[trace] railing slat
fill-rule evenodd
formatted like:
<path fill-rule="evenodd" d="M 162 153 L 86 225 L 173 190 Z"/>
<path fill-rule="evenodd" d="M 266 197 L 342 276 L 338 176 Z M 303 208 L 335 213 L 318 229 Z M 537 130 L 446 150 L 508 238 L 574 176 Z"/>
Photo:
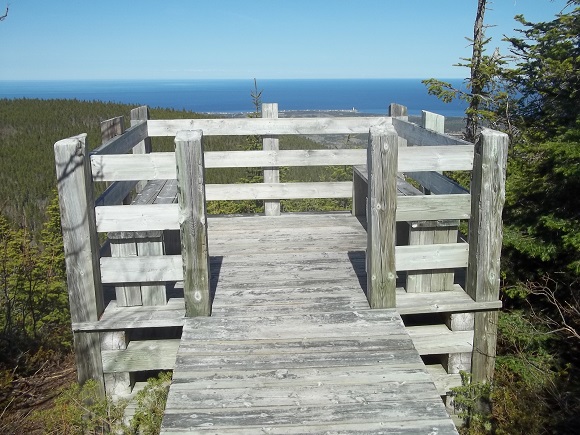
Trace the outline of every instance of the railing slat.
<path fill-rule="evenodd" d="M 142 141 L 147 138 L 147 121 L 140 121 L 139 123 L 132 126 L 126 130 L 124 134 L 115 137 L 102 145 L 91 152 L 92 155 L 113 154 L 125 154 Z"/>
<path fill-rule="evenodd" d="M 336 165 L 366 165 L 366 150 L 359 149 L 349 150 L 292 150 L 270 151 L 240 151 L 206 152 L 205 157 L 206 168 L 251 167 L 319 166 Z M 175 154 L 166 152 L 137 155 L 91 155 L 93 178 L 97 181 L 108 181 L 152 179 L 175 179 Z M 399 149 L 399 172 L 417 171 L 418 177 L 422 175 L 420 171 L 434 171 L 471 170 L 473 163 L 473 145 L 451 147 L 447 146 L 435 147 L 407 147 Z"/>
<path fill-rule="evenodd" d="M 371 126 L 391 125 L 391 117 L 345 117 L 343 118 L 286 118 L 270 119 L 266 118 L 200 119 L 178 120 L 148 120 L 148 133 L 149 137 L 164 136 L 175 136 L 179 130 L 202 130 L 205 136 L 218 135 L 231 135 L 235 136 L 254 135 L 314 134 L 347 134 L 368 133 Z"/>

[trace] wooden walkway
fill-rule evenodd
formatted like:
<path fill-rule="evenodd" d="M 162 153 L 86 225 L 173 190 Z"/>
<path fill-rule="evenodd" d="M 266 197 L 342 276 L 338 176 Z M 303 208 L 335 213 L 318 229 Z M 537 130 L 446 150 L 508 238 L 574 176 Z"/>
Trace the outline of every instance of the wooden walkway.
<path fill-rule="evenodd" d="M 186 318 L 163 422 L 162 434 L 186 433 L 245 434 L 270 433 L 360 433 L 457 434 L 456 430 L 426 369 L 396 310 L 370 310 L 364 292 L 366 288 L 365 260 L 366 230 L 351 213 L 283 215 L 279 217 L 208 218 L 208 238 L 214 296 L 212 317 Z"/>

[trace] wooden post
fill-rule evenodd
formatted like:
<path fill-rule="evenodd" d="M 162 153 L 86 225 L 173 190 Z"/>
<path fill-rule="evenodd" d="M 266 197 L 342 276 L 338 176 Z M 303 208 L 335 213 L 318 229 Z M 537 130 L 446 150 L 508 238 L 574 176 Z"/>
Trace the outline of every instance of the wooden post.
<path fill-rule="evenodd" d="M 409 230 L 409 244 L 418 245 L 456 243 L 457 241 L 459 221 L 445 221 L 441 222 L 427 221 L 420 221 L 418 222 L 411 222 Z M 448 290 L 453 290 L 454 280 L 454 269 L 443 270 L 433 270 L 411 271 L 407 272 L 407 283 L 406 288 L 408 292 L 426 292 Z M 421 127 L 433 130 L 439 133 L 444 133 L 444 116 L 422 110 L 422 116 Z M 426 195 L 431 193 L 428 189 L 421 188 Z"/>
<path fill-rule="evenodd" d="M 371 128 L 367 153 L 368 182 L 367 221 L 367 298 L 371 308 L 392 308 L 396 307 L 395 293 L 396 289 L 395 245 L 395 229 L 397 192 L 396 188 L 398 148 L 398 135 L 391 126 L 380 128 Z"/>
<path fill-rule="evenodd" d="M 204 172 L 204 157 L 201 130 L 194 131 L 179 131 L 175 138 L 175 145 L 178 189 L 179 217 L 181 236 L 181 248 L 183 263 L 184 289 L 185 308 L 187 317 L 211 315 L 211 300 L 210 289 L 206 207 Z"/>
<path fill-rule="evenodd" d="M 67 275 L 67 282 L 72 323 L 97 321 L 104 310 L 104 304 L 98 255 L 99 247 L 95 222 L 94 196 L 90 164 L 86 141 L 86 133 L 78 136 L 58 141 L 54 146 L 57 181 Z M 102 364 L 99 333 L 75 332 L 73 336 L 78 378 L 81 383 L 93 378 L 97 382 L 100 392 L 104 395 L 103 369 Z"/>
<path fill-rule="evenodd" d="M 388 116 L 394 117 L 408 122 L 408 111 L 407 107 L 396 103 L 390 103 L 388 110 Z M 401 137 L 398 137 L 398 144 L 401 148 L 407 146 L 407 140 Z"/>
<path fill-rule="evenodd" d="M 466 285 L 466 292 L 477 302 L 499 300 L 500 274 L 500 260 L 502 240 L 502 212 L 505 199 L 505 185 L 508 143 L 508 135 L 492 130 L 484 129 L 475 146 L 474 164 L 471 185 L 471 218 L 469 228 L 469 254 Z M 496 349 L 498 311 L 475 313 L 474 330 L 474 348 L 472 358 L 472 378 L 474 382 L 489 381 L 493 378 Z"/>
<path fill-rule="evenodd" d="M 423 110 L 422 113 L 422 120 L 421 124 L 423 128 L 435 131 L 444 134 L 444 130 L 445 116 Z"/>
<path fill-rule="evenodd" d="M 264 200 L 265 216 L 280 216 L 280 200 Z M 278 118 L 278 103 L 264 103 L 262 106 L 262 118 Z M 264 183 L 280 183 L 279 168 L 264 168 Z M 279 151 L 279 139 L 275 136 L 264 136 L 263 141 L 263 150 L 268 151 Z"/>
<path fill-rule="evenodd" d="M 139 122 L 145 120 L 149 120 L 149 110 L 147 106 L 141 106 L 131 110 L 131 126 L 133 126 Z M 151 139 L 148 137 L 139 143 L 134 147 L 132 152 L 135 154 L 140 154 L 151 153 L 152 149 L 151 143 Z M 136 188 L 136 193 L 140 193 L 144 188 L 147 183 L 147 180 L 142 180 L 137 183 Z"/>

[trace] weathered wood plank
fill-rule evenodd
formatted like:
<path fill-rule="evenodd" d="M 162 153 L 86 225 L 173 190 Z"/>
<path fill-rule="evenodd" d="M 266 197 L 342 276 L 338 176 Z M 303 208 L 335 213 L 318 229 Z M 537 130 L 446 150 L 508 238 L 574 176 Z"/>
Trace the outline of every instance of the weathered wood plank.
<path fill-rule="evenodd" d="M 469 245 L 466 243 L 453 243 L 451 244 L 398 246 L 395 248 L 396 266 L 396 270 L 414 270 L 437 269 L 443 269 L 467 267 Z"/>
<path fill-rule="evenodd" d="M 269 119 L 253 118 L 211 119 L 169 120 L 151 120 L 147 122 L 148 132 L 149 137 L 162 136 L 175 136 L 179 130 L 202 130 L 204 135 L 208 136 L 213 135 L 273 135 L 296 134 L 344 134 L 367 133 L 372 126 L 391 125 L 391 119 L 387 117 L 346 117 L 342 118 L 287 118 Z"/>
<path fill-rule="evenodd" d="M 406 173 L 406 175 L 418 182 L 432 194 L 465 194 L 469 192 L 459 184 L 443 175 L 436 172 L 415 172 L 411 171 Z"/>
<path fill-rule="evenodd" d="M 116 373 L 146 371 L 161 370 L 172 370 L 175 366 L 176 356 L 180 341 L 179 339 L 166 339 L 164 340 L 153 340 L 133 341 L 129 342 L 127 349 L 121 350 L 102 350 L 103 373 Z"/>
<path fill-rule="evenodd" d="M 397 118 L 393 118 L 392 123 L 398 135 L 404 138 L 408 141 L 409 145 L 420 146 L 447 145 L 473 145 L 468 142 L 443 134 L 423 128 L 413 123 Z"/>
<path fill-rule="evenodd" d="M 175 137 L 178 190 L 179 217 L 181 236 L 181 249 L 183 261 L 184 296 L 187 317 L 200 316 L 209 316 L 211 312 L 211 300 L 209 278 L 209 263 L 206 210 L 206 195 L 204 175 L 205 174 L 202 135 L 201 131 L 180 131 Z"/>
<path fill-rule="evenodd" d="M 444 325 L 429 325 L 427 326 L 414 326 L 406 327 L 406 330 L 409 334 L 417 351 L 422 355 L 442 354 L 471 352 L 473 347 L 473 331 L 451 331 Z"/>
<path fill-rule="evenodd" d="M 64 246 L 70 309 L 72 322 L 96 321 L 104 310 L 104 304 L 98 257 L 99 247 L 95 225 L 93 188 L 90 172 L 90 164 L 87 154 L 86 134 L 58 141 L 54 146 L 58 193 Z M 81 383 L 93 378 L 97 383 L 100 393 L 104 395 L 104 384 L 102 376 L 102 366 L 99 335 L 94 333 L 77 333 L 73 335 L 78 377 Z"/>
<path fill-rule="evenodd" d="M 279 169 L 272 167 L 265 167 L 263 172 L 264 176 L 264 183 L 280 183 L 280 178 Z M 276 200 L 265 200 L 264 203 L 265 216 L 275 216 L 280 215 L 280 202 Z M 278 118 L 278 103 L 264 103 L 262 106 L 262 118 Z M 263 151 L 279 151 L 279 139 L 275 136 L 266 136 L 262 138 L 263 146 Z"/>
<path fill-rule="evenodd" d="M 107 154 L 123 154 L 129 151 L 140 142 L 147 138 L 147 121 L 141 121 L 125 131 L 123 135 L 117 136 L 106 143 L 97 148 L 91 152 L 92 155 Z"/>
<path fill-rule="evenodd" d="M 267 168 L 289 166 L 366 165 L 366 151 L 362 149 L 302 150 L 276 150 L 270 149 L 261 151 L 217 151 L 205 153 L 205 163 L 207 168 L 250 167 L 262 167 Z M 175 179 L 175 155 L 169 151 L 138 155 L 91 155 L 93 178 L 97 181 L 137 180 L 146 179 Z M 420 147 L 410 147 L 399 150 L 399 172 L 439 171 L 448 170 L 471 170 L 473 162 L 473 145 L 452 147 L 446 146 Z"/>
<path fill-rule="evenodd" d="M 456 195 L 433 195 L 411 196 L 399 196 L 397 199 L 397 205 L 396 220 L 401 221 L 444 220 L 469 219 L 471 214 L 471 196 L 468 194 Z"/>
<path fill-rule="evenodd" d="M 367 209 L 367 273 L 369 278 L 367 282 L 367 296 L 371 308 L 387 308 L 396 306 L 395 230 L 397 203 L 396 181 L 397 175 L 397 156 L 398 148 L 396 132 L 391 128 L 374 129 L 370 131 L 369 137 L 367 166 L 369 175 Z"/>
<path fill-rule="evenodd" d="M 499 299 L 500 276 L 500 262 L 502 239 L 502 212 L 505 199 L 505 183 L 508 147 L 508 138 L 506 134 L 490 130 L 484 129 L 476 145 L 472 183 L 472 217 L 469 228 L 470 253 L 466 284 L 466 291 L 475 301 L 487 301 Z M 490 381 L 493 376 L 495 357 L 497 322 L 497 312 L 476 314 L 474 348 L 472 363 L 472 372 L 474 381 Z"/>
<path fill-rule="evenodd" d="M 206 186 L 207 200 L 245 200 L 262 199 L 266 200 L 287 199 L 330 198 L 347 198 L 352 196 L 352 182 L 317 182 L 311 183 L 297 182 L 295 183 L 262 183 L 240 184 L 211 184 Z"/>

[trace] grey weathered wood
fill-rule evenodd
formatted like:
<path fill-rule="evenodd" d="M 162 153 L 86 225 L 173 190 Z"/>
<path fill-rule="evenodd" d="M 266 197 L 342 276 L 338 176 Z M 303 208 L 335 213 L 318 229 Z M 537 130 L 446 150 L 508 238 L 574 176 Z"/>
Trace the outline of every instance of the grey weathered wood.
<path fill-rule="evenodd" d="M 104 310 L 104 304 L 98 257 L 99 247 L 95 225 L 93 188 L 85 134 L 74 137 L 58 141 L 54 146 L 57 181 L 66 265 L 70 309 L 72 322 L 96 321 Z M 78 332 L 73 335 L 78 377 L 81 383 L 93 378 L 97 383 L 100 391 L 104 395 L 99 333 Z"/>
<path fill-rule="evenodd" d="M 163 120 L 151 120 L 147 122 L 148 137 L 163 136 L 175 136 L 178 131 L 185 130 L 202 130 L 206 136 L 217 135 L 232 135 L 236 136 L 255 135 L 316 134 L 366 134 L 372 126 L 390 125 L 392 122 L 390 117 L 346 117 L 336 118 L 280 118 L 276 119 L 260 118 L 247 118 Z"/>
<path fill-rule="evenodd" d="M 366 149 L 328 149 L 326 150 L 233 151 L 213 151 L 205 153 L 206 168 L 251 167 L 352 165 L 366 164 Z M 144 177 L 150 180 L 175 178 L 175 153 L 162 152 L 140 155 L 95 155 L 91 157 L 93 174 L 96 181 L 132 180 Z M 444 146 L 401 148 L 399 154 L 399 168 L 402 172 L 442 170 L 471 170 L 473 162 L 473 145 L 459 145 L 454 147 Z"/>
<path fill-rule="evenodd" d="M 264 200 L 264 210 L 266 216 L 276 216 L 280 215 L 280 201 L 276 200 Z M 264 103 L 262 106 L 262 118 L 278 118 L 278 103 Z M 264 170 L 264 183 L 276 183 L 280 182 L 279 169 L 274 167 L 269 168 L 265 167 Z M 265 136 L 262 141 L 264 151 L 279 151 L 279 139 L 274 136 Z"/>
<path fill-rule="evenodd" d="M 469 192 L 456 182 L 436 172 L 411 172 L 406 172 L 406 175 L 412 178 L 421 184 L 428 191 L 433 194 L 464 194 Z"/>
<path fill-rule="evenodd" d="M 484 129 L 475 147 L 474 167 L 471 186 L 472 196 L 472 216 L 469 227 L 469 241 L 470 249 L 466 285 L 466 292 L 476 301 L 487 301 L 499 299 L 500 275 L 500 260 L 502 240 L 502 212 L 505 199 L 505 184 L 508 144 L 508 138 L 506 134 L 490 130 Z M 472 364 L 473 381 L 489 381 L 493 377 L 497 324 L 497 313 L 489 312 L 487 313 L 478 313 L 475 318 L 475 334 Z"/>
<path fill-rule="evenodd" d="M 408 110 L 406 106 L 395 103 L 391 103 L 389 106 L 388 111 L 388 115 L 391 117 L 395 117 L 400 118 L 406 120 L 408 119 Z"/>
<path fill-rule="evenodd" d="M 146 237 L 140 237 L 136 238 L 137 256 L 161 256 L 164 254 L 163 241 L 163 237 L 161 232 L 155 232 L 147 234 Z M 143 305 L 164 305 L 167 301 L 165 284 L 160 282 L 155 283 L 141 283 L 141 296 Z"/>
<path fill-rule="evenodd" d="M 180 339 L 168 339 L 166 340 L 155 340 L 131 341 L 125 350 L 111 350 L 103 351 L 103 367 L 104 373 L 117 373 L 158 370 L 170 370 L 174 368 L 175 364 L 175 358 Z"/>
<path fill-rule="evenodd" d="M 131 126 L 139 125 L 143 121 L 147 122 L 149 119 L 149 110 L 147 106 L 141 106 L 131 110 Z M 146 137 L 136 145 L 133 147 L 132 152 L 134 154 L 148 154 L 152 152 L 151 137 Z M 137 193 L 141 192 L 146 185 L 147 181 L 140 178 L 135 188 Z"/>
<path fill-rule="evenodd" d="M 444 133 L 445 117 L 441 115 L 428 111 L 422 110 L 421 126 L 426 129 L 435 131 L 442 134 Z"/>
<path fill-rule="evenodd" d="M 361 166 L 353 166 L 353 187 L 352 208 L 352 212 L 353 216 L 360 217 L 364 217 L 366 216 L 368 187 L 367 182 L 368 175 L 366 171 L 366 167 L 364 167 L 364 173 L 361 172 Z"/>
<path fill-rule="evenodd" d="M 425 129 L 413 123 L 397 118 L 393 118 L 392 121 L 393 126 L 399 135 L 408 141 L 409 145 L 420 146 L 447 145 L 473 145 L 468 142 L 453 137 L 430 130 Z"/>
<path fill-rule="evenodd" d="M 111 261 L 115 262 L 119 261 L 119 258 L 130 257 L 134 257 L 138 256 L 136 243 L 132 233 L 128 233 L 124 235 L 121 232 L 116 234 L 110 234 L 109 239 L 111 250 Z M 126 285 L 119 285 L 115 287 L 115 291 L 117 303 L 120 306 L 137 306 L 143 304 L 140 285 L 134 285 L 128 284 Z M 135 279 L 131 282 L 139 282 L 141 279 Z"/>
<path fill-rule="evenodd" d="M 112 183 L 95 201 L 95 206 L 102 206 L 117 205 L 122 204 L 137 184 L 135 181 L 118 181 Z"/>
<path fill-rule="evenodd" d="M 367 296 L 371 308 L 388 308 L 396 306 L 395 296 L 396 284 L 395 251 L 395 230 L 397 199 L 396 189 L 397 167 L 397 154 L 398 148 L 396 132 L 391 128 L 371 128 L 369 136 L 367 167 L 369 171 L 367 225 L 368 240 L 367 245 L 367 272 L 368 276 L 367 287 Z"/>
<path fill-rule="evenodd" d="M 125 131 L 124 124 L 124 120 L 123 116 L 119 116 L 101 122 L 100 125 L 102 141 L 104 143 L 106 143 L 115 137 L 121 135 Z"/>
<path fill-rule="evenodd" d="M 123 135 L 117 136 L 91 152 L 92 155 L 109 154 L 123 154 L 129 151 L 140 142 L 147 137 L 147 121 L 140 121 L 140 122 L 126 130 Z"/>
<path fill-rule="evenodd" d="M 389 105 L 388 112 L 389 116 L 403 120 L 408 122 L 408 111 L 407 107 L 396 103 L 392 103 Z M 399 135 L 398 142 L 399 148 L 403 148 L 407 147 L 407 140 L 400 136 Z M 400 170 L 402 173 L 403 171 L 401 168 Z"/>
<path fill-rule="evenodd" d="M 175 137 L 178 190 L 179 217 L 181 236 L 181 248 L 183 261 L 184 293 L 186 312 L 186 316 L 209 316 L 211 312 L 211 301 L 209 275 L 209 268 L 204 168 L 204 159 L 202 137 L 201 131 L 179 131 Z"/>

